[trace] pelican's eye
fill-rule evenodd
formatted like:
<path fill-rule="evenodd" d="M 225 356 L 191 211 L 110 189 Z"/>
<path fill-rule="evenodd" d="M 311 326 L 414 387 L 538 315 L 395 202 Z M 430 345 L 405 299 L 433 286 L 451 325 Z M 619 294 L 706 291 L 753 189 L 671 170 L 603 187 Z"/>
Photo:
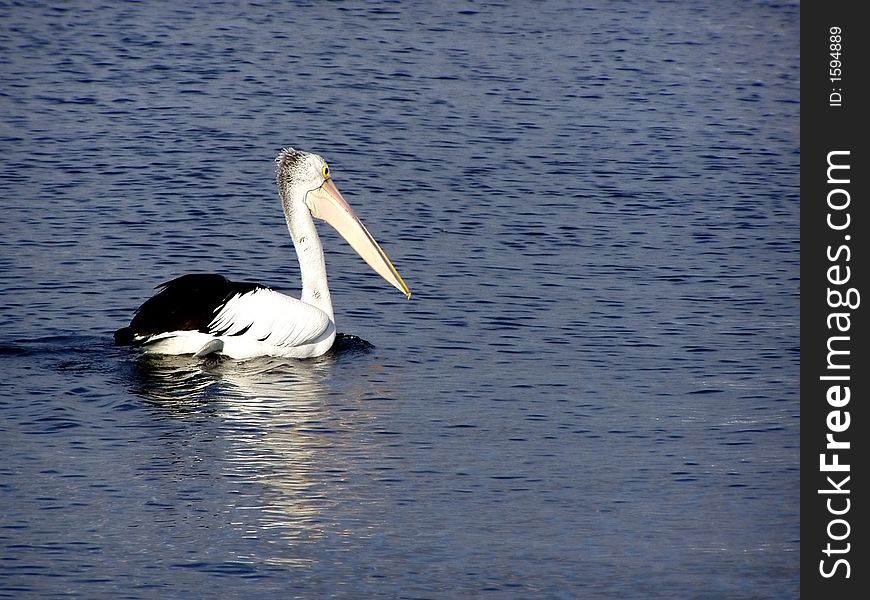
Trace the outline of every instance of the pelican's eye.
<path fill-rule="evenodd" d="M 330 170 L 328 166 L 327 165 L 323 165 L 322 170 L 322 174 L 325 179 L 329 179 L 330 177 Z"/>

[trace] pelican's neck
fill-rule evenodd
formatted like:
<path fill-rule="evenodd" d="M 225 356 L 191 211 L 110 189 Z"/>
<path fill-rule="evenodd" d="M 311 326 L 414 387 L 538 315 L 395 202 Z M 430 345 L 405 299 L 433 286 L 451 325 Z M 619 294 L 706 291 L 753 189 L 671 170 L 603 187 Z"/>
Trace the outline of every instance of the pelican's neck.
<path fill-rule="evenodd" d="M 334 322 L 333 309 L 328 285 L 323 248 L 312 217 L 303 200 L 306 192 L 287 185 L 280 190 L 287 224 L 299 261 L 302 283 L 301 300 L 322 309 Z"/>

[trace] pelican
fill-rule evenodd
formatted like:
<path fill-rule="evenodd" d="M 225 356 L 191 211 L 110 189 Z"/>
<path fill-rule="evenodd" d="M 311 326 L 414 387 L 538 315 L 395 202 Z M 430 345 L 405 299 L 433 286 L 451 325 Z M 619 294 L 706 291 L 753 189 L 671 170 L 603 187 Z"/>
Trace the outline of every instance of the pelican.
<path fill-rule="evenodd" d="M 325 220 L 341 235 L 371 268 L 410 299 L 411 292 L 394 266 L 342 196 L 335 184 L 326 161 L 318 154 L 287 148 L 276 157 L 276 179 L 288 229 L 299 261 L 302 286 L 300 299 L 289 297 L 257 283 L 233 282 L 217 274 L 196 274 L 184 275 L 158 286 L 158 292 L 137 309 L 129 326 L 117 330 L 114 337 L 117 344 L 140 346 L 146 353 L 196 356 L 221 355 L 236 359 L 270 356 L 285 358 L 306 358 L 320 356 L 330 349 L 336 337 L 336 326 L 327 277 L 323 249 L 313 219 Z"/>

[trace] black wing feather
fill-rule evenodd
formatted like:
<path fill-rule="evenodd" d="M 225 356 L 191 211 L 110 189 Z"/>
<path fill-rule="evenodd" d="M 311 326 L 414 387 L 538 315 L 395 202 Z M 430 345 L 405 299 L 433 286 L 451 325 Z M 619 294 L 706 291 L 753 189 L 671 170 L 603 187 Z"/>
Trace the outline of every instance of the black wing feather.
<path fill-rule="evenodd" d="M 166 332 L 182 330 L 206 332 L 217 311 L 230 299 L 235 296 L 266 287 L 259 284 L 250 282 L 233 282 L 220 275 L 214 274 L 192 274 L 179 277 L 158 286 L 158 292 L 138 308 L 129 326 L 116 331 L 114 336 L 116 344 L 131 345 L 137 337 L 155 335 Z"/>

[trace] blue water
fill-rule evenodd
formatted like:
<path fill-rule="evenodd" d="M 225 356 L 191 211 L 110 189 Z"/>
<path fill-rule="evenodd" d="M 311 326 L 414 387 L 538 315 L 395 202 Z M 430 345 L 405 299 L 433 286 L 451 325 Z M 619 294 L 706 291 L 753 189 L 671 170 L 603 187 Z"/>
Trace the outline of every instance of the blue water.
<path fill-rule="evenodd" d="M 0 596 L 19 598 L 322 598 L 794 598 L 799 595 L 798 194 L 799 7 L 796 2 L 552 2 L 538 3 L 62 3 L 0 3 Z M 111 335 L 160 282 L 187 272 L 217 272 L 295 293 L 298 273 L 273 181 L 273 157 L 286 145 L 324 154 L 344 195 L 383 246 L 415 294 L 410 302 L 379 278 L 329 228 L 322 228 L 339 331 L 349 334 L 332 354 L 312 361 L 148 359 L 112 344 Z"/>

